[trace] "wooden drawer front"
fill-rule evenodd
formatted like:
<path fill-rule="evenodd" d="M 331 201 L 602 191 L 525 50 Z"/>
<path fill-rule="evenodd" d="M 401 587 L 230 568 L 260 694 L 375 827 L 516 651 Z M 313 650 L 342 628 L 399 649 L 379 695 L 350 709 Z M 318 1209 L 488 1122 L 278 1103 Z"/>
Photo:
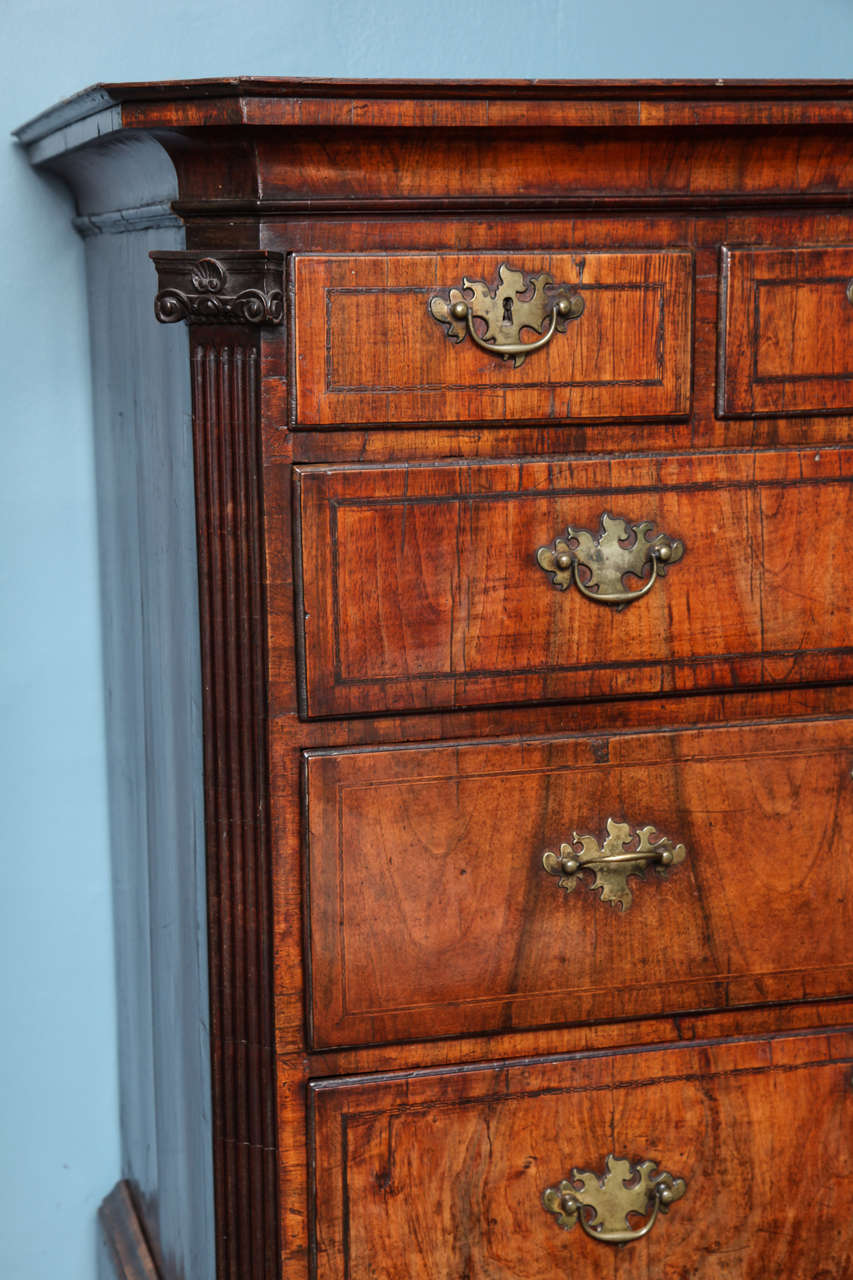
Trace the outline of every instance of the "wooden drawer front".
<path fill-rule="evenodd" d="M 853 276 L 853 246 L 840 248 L 765 250 L 723 250 L 722 267 L 723 324 L 717 410 L 724 415 L 819 413 L 853 409 L 853 306 L 846 296 L 846 286 Z"/>
<path fill-rule="evenodd" d="M 315 1128 L 315 1280 L 373 1276 L 374 1280 L 565 1280 L 566 1275 L 596 1280 L 641 1276 L 662 1280 L 846 1280 L 853 1272 L 853 1087 L 853 1033 L 839 1033 L 682 1047 L 616 1056 L 562 1058 L 448 1073 L 318 1084 L 310 1092 Z M 646 1159 L 686 1182 L 686 1189 L 646 1236 L 622 1249 L 586 1237 L 579 1224 L 565 1231 L 542 1205 L 543 1192 L 578 1170 L 602 1173 L 610 1153 L 637 1162 Z"/>
<path fill-rule="evenodd" d="M 306 757 L 312 1041 L 317 1048 L 513 1029 L 838 995 L 851 991 L 849 944 L 853 922 L 853 780 L 853 720 L 839 719 L 762 726 L 389 749 L 311 752 Z M 568 894 L 543 865 L 543 854 L 583 834 L 604 845 L 608 818 L 654 830 L 687 850 L 684 861 L 661 876 L 652 868 L 641 878 L 610 882 L 630 903 L 601 900 L 589 870 Z"/>
<path fill-rule="evenodd" d="M 293 259 L 294 314 L 293 331 L 297 426 L 430 423 L 437 421 L 509 421 L 539 419 L 648 418 L 683 416 L 689 412 L 692 309 L 692 255 L 686 252 L 602 253 L 535 253 L 530 254 L 295 255 Z M 469 277 L 495 287 L 502 262 L 532 273 L 549 272 L 556 283 L 580 287 L 585 303 L 583 315 L 520 366 L 477 349 L 468 337 L 458 346 L 429 312 L 429 298 Z"/>
<path fill-rule="evenodd" d="M 822 449 L 618 458 L 402 467 L 298 468 L 304 636 L 303 712 L 315 716 L 533 700 L 550 700 L 849 677 L 853 672 L 847 584 L 853 581 L 853 540 L 850 536 L 852 450 Z M 574 586 L 559 591 L 537 562 L 537 548 L 564 534 L 568 524 L 598 532 L 603 511 L 634 521 L 648 520 L 685 544 L 684 556 L 646 596 L 621 611 L 587 600 Z"/>

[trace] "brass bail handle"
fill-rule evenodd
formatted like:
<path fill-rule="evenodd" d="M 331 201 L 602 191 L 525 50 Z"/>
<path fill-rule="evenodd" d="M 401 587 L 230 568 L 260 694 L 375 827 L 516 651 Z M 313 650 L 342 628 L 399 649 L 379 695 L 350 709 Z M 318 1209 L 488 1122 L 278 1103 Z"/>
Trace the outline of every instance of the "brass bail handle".
<path fill-rule="evenodd" d="M 584 300 L 577 289 L 565 284 L 556 284 L 548 272 L 533 274 L 501 263 L 497 280 L 493 284 L 464 277 L 461 283 L 429 298 L 429 312 L 436 321 L 444 326 L 448 338 L 457 344 L 469 337 L 476 346 L 488 354 L 507 360 L 513 359 L 517 369 L 528 356 L 550 343 L 556 333 L 564 331 L 569 321 L 578 318 L 584 310 Z M 529 342 L 521 341 L 521 332 L 526 329 L 543 335 Z M 475 320 L 484 328 L 480 333 Z"/>
<path fill-rule="evenodd" d="M 649 849 L 641 852 L 605 855 L 597 857 L 591 857 L 582 863 L 577 858 L 565 857 L 561 859 L 561 867 L 563 872 L 568 875 L 574 875 L 583 867 L 607 867 L 627 863 L 635 864 L 658 863 L 663 867 L 672 866 L 674 859 L 674 853 L 667 843 L 666 847 Z"/>
<path fill-rule="evenodd" d="M 649 1233 L 656 1222 L 659 1210 L 662 1205 L 670 1205 L 674 1197 L 670 1188 L 659 1183 L 654 1189 L 652 1195 L 652 1211 L 644 1225 L 636 1230 L 597 1230 L 589 1225 L 583 1212 L 584 1204 L 570 1193 L 562 1197 L 563 1208 L 568 1213 L 575 1212 L 582 1229 L 590 1238 L 599 1242 L 620 1245 L 636 1241 Z"/>
<path fill-rule="evenodd" d="M 558 565 L 562 568 L 568 567 L 567 558 L 571 560 L 575 585 L 584 596 L 599 603 L 616 603 L 623 604 L 639 598 L 648 593 L 654 585 L 657 577 L 659 563 L 666 563 L 672 558 L 672 548 L 665 545 L 651 550 L 648 560 L 651 565 L 651 573 L 647 582 L 640 588 L 630 591 L 622 590 L 614 592 L 593 592 L 586 587 L 579 576 L 579 561 L 564 554 L 556 556 Z"/>
<path fill-rule="evenodd" d="M 653 521 L 632 522 L 604 511 L 600 517 L 600 528 L 597 532 L 570 526 L 550 544 L 539 548 L 536 561 L 546 573 L 552 574 L 553 585 L 564 592 L 573 583 L 582 595 L 595 603 L 622 608 L 647 594 L 670 565 L 677 563 L 684 555 L 684 543 L 664 533 L 653 534 Z M 648 575 L 637 589 L 626 589 L 623 580 L 628 574 L 642 579 L 648 570 Z M 581 575 L 581 568 L 587 574 L 586 582 Z"/>
<path fill-rule="evenodd" d="M 603 1177 L 588 1171 L 572 1170 L 571 1177 L 543 1192 L 543 1204 L 546 1210 L 555 1215 L 558 1225 L 568 1231 L 579 1222 L 585 1234 L 596 1242 L 613 1245 L 624 1245 L 641 1239 L 652 1230 L 660 1212 L 667 1213 L 671 1205 L 683 1196 L 686 1190 L 686 1181 L 666 1171 L 658 1171 L 656 1161 L 644 1160 L 635 1165 L 625 1158 L 617 1158 L 611 1154 L 607 1157 Z M 628 1214 L 649 1214 L 640 1228 L 630 1229 L 627 1225 Z"/>
<path fill-rule="evenodd" d="M 653 825 L 637 826 L 609 817 L 606 823 L 606 836 L 602 839 L 593 834 L 572 833 L 572 841 L 561 843 L 558 854 L 550 850 L 544 853 L 542 863 L 546 872 L 558 878 L 558 886 L 571 894 L 581 883 L 600 894 L 602 900 L 626 912 L 631 906 L 634 897 L 628 883 L 629 876 L 644 879 L 646 871 L 652 866 L 659 878 L 666 879 L 669 872 L 685 861 L 687 852 L 684 844 L 658 832 Z M 584 878 L 587 871 L 594 877 L 591 883 Z"/>
<path fill-rule="evenodd" d="M 557 298 L 553 306 L 550 325 L 544 336 L 529 343 L 516 342 L 504 343 L 488 342 L 477 334 L 473 322 L 474 313 L 469 305 L 463 300 L 453 303 L 449 310 L 453 319 L 466 321 L 468 334 L 477 346 L 488 353 L 500 356 L 505 359 L 520 356 L 526 356 L 546 346 L 551 340 L 556 332 L 558 319 L 575 318 L 583 309 L 583 300 L 576 296 L 575 301 L 564 297 Z M 573 301 L 581 305 L 573 307 Z"/>

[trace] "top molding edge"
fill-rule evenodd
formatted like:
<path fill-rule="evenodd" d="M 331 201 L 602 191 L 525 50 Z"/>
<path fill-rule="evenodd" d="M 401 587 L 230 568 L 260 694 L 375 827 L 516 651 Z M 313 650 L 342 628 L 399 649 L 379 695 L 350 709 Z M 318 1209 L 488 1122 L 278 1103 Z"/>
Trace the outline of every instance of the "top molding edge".
<path fill-rule="evenodd" d="M 28 146 L 107 107 L 146 103 L 154 105 L 160 118 L 165 103 L 197 101 L 201 110 L 207 99 L 312 99 L 399 102 L 474 102 L 523 103 L 527 102 L 623 104 L 638 103 L 692 102 L 752 105 L 753 111 L 746 111 L 744 123 L 761 124 L 753 109 L 769 103 L 834 102 L 838 108 L 838 123 L 853 123 L 853 80 L 573 80 L 365 80 L 236 77 L 230 78 L 151 82 L 101 83 L 86 89 L 56 104 L 13 131 L 20 142 Z M 341 123 L 338 112 L 330 123 Z M 572 124 L 570 111 L 565 124 Z"/>

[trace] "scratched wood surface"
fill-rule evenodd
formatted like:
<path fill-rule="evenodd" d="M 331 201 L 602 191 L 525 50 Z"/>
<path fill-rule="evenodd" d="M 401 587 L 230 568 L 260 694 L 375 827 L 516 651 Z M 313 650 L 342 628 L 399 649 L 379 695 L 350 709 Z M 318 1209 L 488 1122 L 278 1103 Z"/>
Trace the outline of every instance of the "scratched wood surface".
<path fill-rule="evenodd" d="M 306 1082 L 317 1078 L 451 1065 L 473 1065 L 487 1060 L 589 1049 L 633 1049 L 642 1044 L 771 1033 L 783 1029 L 827 1027 L 853 1021 L 853 1007 L 838 1000 L 782 1004 L 653 1018 L 631 1019 L 486 1034 L 467 1034 L 438 1040 L 390 1043 L 312 1053 L 307 1051 L 303 912 L 305 908 L 304 815 L 300 803 L 301 747 L 310 746 L 422 743 L 465 735 L 488 738 L 497 732 L 534 738 L 537 734 L 587 731 L 595 737 L 629 727 L 657 729 L 802 716 L 802 740 L 808 741 L 811 718 L 853 711 L 853 685 L 769 688 L 687 696 L 446 711 L 362 719 L 300 721 L 293 710 L 277 714 L 271 724 L 270 768 L 272 868 L 274 892 L 270 939 L 275 965 L 278 1129 L 283 1275 L 303 1277 L 309 1274 L 306 1130 Z M 293 627 L 293 614 L 276 614 L 276 627 Z M 293 685 L 285 686 L 292 707 Z M 280 705 L 284 706 L 284 684 L 280 685 Z"/>
<path fill-rule="evenodd" d="M 775 250 L 723 250 L 721 277 L 721 355 L 718 384 L 719 412 L 732 414 L 827 413 L 853 409 L 853 305 L 845 292 L 853 274 L 853 246 L 826 248 L 791 248 Z"/>
<path fill-rule="evenodd" d="M 292 290 L 287 324 L 246 335 L 252 376 L 237 377 L 233 334 L 215 324 L 194 334 L 202 589 L 212 1027 L 220 1280 L 457 1277 L 641 1276 L 646 1280 L 849 1280 L 849 1063 L 817 1040 L 777 1037 L 851 1022 L 840 897 L 816 888 L 847 827 L 844 720 L 853 710 L 845 585 L 849 578 L 849 321 L 843 290 L 852 240 L 852 84 L 389 84 L 235 80 L 108 88 L 62 105 L 26 135 L 91 202 L 93 167 L 164 146 L 173 161 L 188 247 L 203 257 L 238 248 L 279 250 L 317 268 L 311 290 Z M 584 318 L 516 373 L 536 384 L 504 393 L 508 369 L 448 340 L 422 309 L 433 347 L 420 346 L 421 300 L 387 294 L 384 261 L 403 263 L 397 288 L 418 286 L 419 263 L 527 261 L 573 250 L 586 253 Z M 511 893 L 520 870 L 528 898 L 540 893 L 523 841 L 542 849 L 546 823 L 593 823 L 608 801 L 627 805 L 640 772 L 659 824 L 695 809 L 688 846 L 703 857 L 636 888 L 631 912 L 621 917 L 580 888 L 569 898 L 551 880 L 542 915 L 525 915 Z M 577 1163 L 600 1162 L 623 1133 L 631 1155 L 680 1156 L 692 1191 L 644 1242 L 617 1253 L 555 1226 L 538 1204 L 542 1187 Z M 533 556 L 569 522 L 593 524 L 611 500 L 619 514 L 672 524 L 688 553 L 646 599 L 618 616 L 552 588 Z M 348 958 L 367 1002 L 412 997 L 423 982 L 432 1006 L 335 1026 L 335 909 L 343 885 Z M 164 1088 L 135 1128 L 172 1160 L 165 1133 L 207 1122 L 199 1090 L 163 1102 L 180 1037 L 153 1046 Z M 694 1009 L 658 1009 L 629 985 L 620 936 L 637 964 L 701 991 Z M 669 263 L 661 346 L 649 351 L 649 313 L 630 298 Z M 777 283 L 754 313 L 733 304 L 767 263 L 738 254 L 776 254 Z M 586 818 L 561 805 L 548 752 L 571 764 Z M 590 938 L 621 976 L 623 1005 L 595 988 Z M 736 845 L 735 814 L 760 813 L 773 842 L 718 849 Z M 730 756 L 676 757 L 677 744 L 732 734 Z M 207 1232 L 198 1198 L 178 1192 L 168 1212 Z M 186 980 L 159 967 L 153 978 L 163 999 L 185 1005 Z M 645 771 L 613 745 L 630 739 L 662 746 Z M 796 805 L 811 818 L 810 832 L 775 858 Z M 546 952 L 542 920 L 586 924 Z M 550 965 L 560 979 L 543 1006 L 530 975 Z M 333 265 L 339 274 L 329 328 L 319 299 Z M 112 142 L 148 132 L 145 146 L 105 146 L 101 132 L 121 120 Z M 504 924 L 520 964 L 509 971 L 493 921 Z M 734 1043 L 660 1051 L 662 1042 L 733 1039 Z M 790 754 L 759 755 L 756 744 L 782 735 Z M 481 759 L 496 800 L 462 766 Z M 154 1242 L 158 1219 L 142 1196 L 143 1234 Z M 416 945 L 429 961 L 420 974 L 400 964 Z M 293 465 L 300 465 L 301 520 L 293 522 Z M 557 366 L 570 360 L 577 384 L 560 390 Z M 456 755 L 449 777 L 430 774 L 436 759 Z M 570 735 L 583 735 L 587 764 L 571 756 Z M 182 1269 L 165 1239 L 165 1280 Z M 149 749 L 168 762 L 172 744 L 154 735 Z M 617 365 L 647 387 L 619 389 Z M 362 767 L 370 775 L 361 791 L 342 785 Z M 301 805 L 302 764 L 308 759 L 309 808 Z M 139 369 L 156 382 L 162 366 L 147 358 Z M 516 1060 L 573 1054 L 550 1066 Z M 400 875 L 398 846 L 418 872 Z M 466 877 L 452 874 L 472 846 Z M 663 912 L 678 894 L 678 921 Z"/>
<path fill-rule="evenodd" d="M 853 570 L 853 547 L 847 531 L 853 451 L 830 449 L 637 458 L 398 468 L 298 468 L 306 709 L 313 715 L 573 697 L 609 696 L 749 684 L 824 680 L 853 674 L 849 612 L 842 586 Z M 560 591 L 537 562 L 536 551 L 573 526 L 598 534 L 603 512 L 630 522 L 646 521 L 685 544 L 684 558 L 642 598 L 621 611 L 589 601 L 573 586 Z M 629 575 L 625 589 L 636 589 L 641 580 Z"/>
<path fill-rule="evenodd" d="M 830 208 L 846 208 L 853 169 L 847 132 L 853 114 L 849 101 L 841 110 L 815 104 L 804 116 L 846 115 L 847 128 L 797 128 L 797 107 L 774 113 L 765 107 L 765 126 L 732 106 L 699 112 L 719 125 L 717 131 L 677 127 L 695 107 L 664 104 L 662 110 L 633 107 L 634 121 L 644 109 L 645 121 L 628 135 L 614 123 L 614 113 L 597 107 L 549 110 L 529 104 L 471 104 L 480 119 L 465 129 L 459 104 L 430 105 L 419 113 L 407 104 L 383 103 L 381 112 L 367 108 L 363 127 L 346 119 L 357 102 L 324 112 L 309 102 L 290 112 L 277 103 L 231 101 L 221 116 L 237 127 L 206 137 L 193 131 L 218 111 L 216 103 L 126 106 L 123 111 L 130 128 L 175 128 L 161 139 L 178 169 L 181 199 L 176 207 L 189 217 L 268 213 L 291 209 L 314 213 L 343 212 L 346 219 L 368 208 L 423 213 L 482 210 L 491 218 L 508 209 L 559 208 L 608 210 L 704 207 L 742 209 L 752 203 L 785 208 L 809 198 Z M 284 143 L 271 124 L 286 123 L 289 112 L 293 124 Z M 580 126 L 575 132 L 566 129 L 573 113 Z M 676 127 L 664 133 L 668 117 Z"/>
<path fill-rule="evenodd" d="M 378 1280 L 433 1280 L 450 1275 L 475 1280 L 562 1280 L 568 1273 L 589 1280 L 688 1280 L 766 1280 L 792 1276 L 841 1280 L 852 1268 L 853 1159 L 851 1155 L 853 1035 L 849 1031 L 817 1036 L 778 1038 L 640 1053 L 499 1064 L 473 1071 L 314 1085 L 310 1098 L 314 1117 L 316 1277 L 321 1280 L 368 1276 Z M 657 1221 L 648 1236 L 621 1249 L 586 1238 L 579 1225 L 566 1232 L 542 1206 L 542 1193 L 569 1176 L 572 1168 L 602 1172 L 609 1153 L 632 1160 L 650 1159 L 687 1183 L 685 1194 Z"/>
<path fill-rule="evenodd" d="M 310 754 L 306 762 L 310 973 L 314 1047 L 417 1038 L 844 994 L 851 989 L 853 967 L 842 960 L 853 923 L 846 849 L 853 839 L 853 795 L 849 783 L 853 722 L 844 719 L 812 724 L 805 733 L 801 724 L 654 734 Z M 604 844 L 608 818 L 685 844 L 686 860 L 661 877 L 654 868 L 627 882 L 630 904 L 603 903 L 588 871 L 569 895 L 543 867 L 543 853 L 584 834 Z"/>
<path fill-rule="evenodd" d="M 529 419 L 652 418 L 685 416 L 689 409 L 691 377 L 692 258 L 684 252 L 610 254 L 580 245 L 571 252 L 492 254 L 293 256 L 293 347 L 296 425 L 387 424 L 467 420 L 504 422 Z M 498 270 L 504 263 L 514 270 L 536 274 L 547 271 L 555 284 L 565 284 L 584 299 L 585 311 L 519 367 L 476 348 L 470 337 L 457 344 L 429 312 L 430 298 L 469 279 L 484 282 L 493 293 L 500 285 Z M 542 333 L 527 329 L 519 337 L 528 344 Z"/>
<path fill-rule="evenodd" d="M 853 242 L 853 220 L 848 209 L 733 210 L 717 205 L 701 214 L 673 211 L 603 217 L 601 212 L 543 212 L 525 217 L 398 217 L 391 222 L 376 215 L 308 220 L 304 215 L 270 216 L 259 224 L 263 246 L 285 252 L 350 255 L 357 261 L 384 248 L 395 256 L 454 254 L 462 244 L 478 256 L 500 253 L 520 261 L 553 251 L 555 245 L 606 246 L 610 253 L 653 255 L 662 249 L 690 251 L 695 262 L 692 355 L 693 383 L 689 417 L 661 419 L 546 418 L 505 423 L 492 418 L 485 430 L 479 420 L 433 421 L 429 427 L 393 422 L 342 423 L 288 430 L 293 416 L 293 361 L 286 360 L 285 341 L 266 343 L 263 380 L 266 457 L 288 462 L 416 460 L 649 451 L 673 452 L 693 448 L 743 448 L 838 443 L 849 440 L 849 419 L 840 413 L 730 417 L 717 416 L 717 339 L 719 312 L 721 244 L 838 245 Z M 228 237 L 247 234 L 245 222 L 228 223 Z M 203 223 L 187 230 L 204 248 Z M 535 373 L 540 352 L 516 372 Z M 446 341 L 452 355 L 467 357 Z"/>

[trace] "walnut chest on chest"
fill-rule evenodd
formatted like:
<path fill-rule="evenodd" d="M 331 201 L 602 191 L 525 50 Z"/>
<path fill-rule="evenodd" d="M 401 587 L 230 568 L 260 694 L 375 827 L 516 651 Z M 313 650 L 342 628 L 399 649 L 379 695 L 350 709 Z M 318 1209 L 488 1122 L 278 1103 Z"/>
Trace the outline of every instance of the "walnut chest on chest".
<path fill-rule="evenodd" d="M 115 853 L 125 1177 L 102 1206 L 104 1274 L 138 1280 L 610 1280 L 849 1280 L 853 1272 L 853 1052 L 850 942 L 853 862 L 853 508 L 853 83 L 361 83 L 254 80 L 99 86 L 20 130 L 34 163 L 60 173 L 74 189 L 89 260 Z"/>

